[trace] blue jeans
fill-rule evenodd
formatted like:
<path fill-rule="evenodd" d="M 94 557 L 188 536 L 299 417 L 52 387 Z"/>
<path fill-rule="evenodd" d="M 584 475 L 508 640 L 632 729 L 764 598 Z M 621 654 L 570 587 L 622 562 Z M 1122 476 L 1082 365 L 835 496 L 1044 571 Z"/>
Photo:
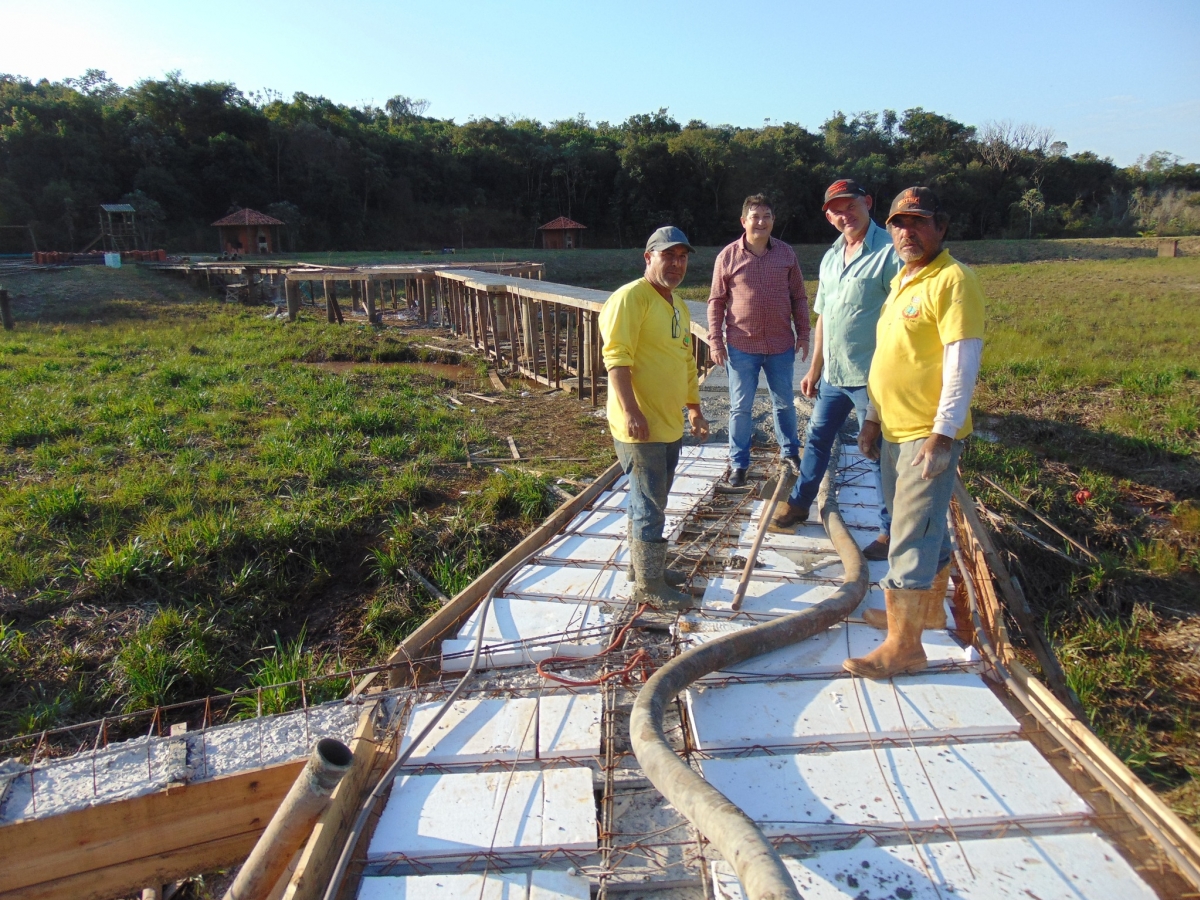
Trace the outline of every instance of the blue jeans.
<path fill-rule="evenodd" d="M 614 439 L 616 454 L 623 471 L 629 476 L 628 537 L 650 543 L 662 543 L 665 520 L 665 511 L 682 444 L 682 438 L 672 443 L 649 442 L 645 443 L 626 443 Z"/>
<path fill-rule="evenodd" d="M 818 383 L 818 393 L 806 431 L 804 451 L 800 468 L 800 476 L 789 497 L 788 503 L 808 510 L 816 496 L 827 467 L 835 438 L 853 410 L 856 414 L 860 426 L 864 420 L 868 400 L 866 387 L 842 387 L 831 385 L 822 378 Z M 880 535 L 890 535 L 891 517 L 884 495 L 879 462 L 868 460 L 873 473 L 880 510 Z"/>
<path fill-rule="evenodd" d="M 920 478 L 921 466 L 915 467 L 911 463 L 926 439 L 919 439 L 902 443 L 881 442 L 882 475 L 885 495 L 894 513 L 893 531 L 888 555 L 889 569 L 881 584 L 885 589 L 921 590 L 930 588 L 935 574 L 948 563 L 953 553 L 947 525 L 947 517 L 963 441 L 953 441 L 950 464 L 945 471 L 929 481 Z"/>
<path fill-rule="evenodd" d="M 730 463 L 732 468 L 749 468 L 752 427 L 752 408 L 761 370 L 765 372 L 773 408 L 776 437 L 784 457 L 797 455 L 799 451 L 796 414 L 793 394 L 794 350 L 776 354 L 760 354 L 746 353 L 728 345 L 727 350 L 728 360 L 727 369 L 730 395 L 729 444 Z"/>

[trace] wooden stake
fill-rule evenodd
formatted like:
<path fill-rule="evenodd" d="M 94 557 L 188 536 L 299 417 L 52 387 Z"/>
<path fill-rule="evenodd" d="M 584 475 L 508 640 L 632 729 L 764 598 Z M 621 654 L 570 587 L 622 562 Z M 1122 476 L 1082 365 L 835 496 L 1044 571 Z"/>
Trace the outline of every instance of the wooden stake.
<path fill-rule="evenodd" d="M 521 457 L 514 439 L 512 436 L 507 436 L 507 442 L 512 456 L 514 460 L 520 460 Z"/>
<path fill-rule="evenodd" d="M 489 377 L 494 387 L 501 392 L 505 392 L 507 389 L 504 383 L 495 369 L 489 369 Z"/>

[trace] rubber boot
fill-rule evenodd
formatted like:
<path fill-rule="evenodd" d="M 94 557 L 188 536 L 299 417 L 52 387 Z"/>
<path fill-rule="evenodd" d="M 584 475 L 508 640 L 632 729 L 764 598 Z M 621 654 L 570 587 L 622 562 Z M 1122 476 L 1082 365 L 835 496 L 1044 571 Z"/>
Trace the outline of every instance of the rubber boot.
<path fill-rule="evenodd" d="M 927 591 L 917 590 L 890 590 L 885 590 L 888 625 L 887 637 L 879 647 L 864 657 L 847 659 L 843 664 L 843 669 L 861 677 L 873 679 L 885 679 L 897 674 L 912 673 L 924 670 L 927 666 L 927 659 L 921 641 L 922 622 Z"/>
<path fill-rule="evenodd" d="M 667 584 L 672 587 L 682 587 L 687 581 L 687 575 L 683 572 L 676 569 L 668 568 L 664 568 L 664 579 Z M 627 581 L 632 582 L 636 581 L 635 567 L 631 558 L 627 573 Z"/>
<path fill-rule="evenodd" d="M 690 604 L 690 597 L 670 587 L 664 579 L 665 562 L 668 545 L 665 541 L 652 543 L 639 540 L 630 540 L 631 559 L 635 573 L 635 586 L 632 599 L 637 603 L 647 603 L 658 609 L 679 610 Z"/>
<path fill-rule="evenodd" d="M 948 588 L 950 573 L 950 565 L 946 564 L 936 575 L 926 598 L 923 620 L 923 628 L 937 630 L 947 628 L 944 600 Z M 866 624 L 881 630 L 888 629 L 887 616 L 885 612 L 875 609 L 867 609 L 862 616 Z"/>

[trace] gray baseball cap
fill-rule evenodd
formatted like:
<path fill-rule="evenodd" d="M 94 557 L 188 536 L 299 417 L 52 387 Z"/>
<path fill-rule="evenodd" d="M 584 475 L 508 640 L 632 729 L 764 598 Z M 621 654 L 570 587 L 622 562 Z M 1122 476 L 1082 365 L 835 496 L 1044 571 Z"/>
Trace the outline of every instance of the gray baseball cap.
<path fill-rule="evenodd" d="M 681 245 L 685 247 L 689 253 L 695 252 L 683 231 L 676 226 L 663 226 L 655 231 L 648 239 L 646 245 L 646 252 L 660 251 Z"/>

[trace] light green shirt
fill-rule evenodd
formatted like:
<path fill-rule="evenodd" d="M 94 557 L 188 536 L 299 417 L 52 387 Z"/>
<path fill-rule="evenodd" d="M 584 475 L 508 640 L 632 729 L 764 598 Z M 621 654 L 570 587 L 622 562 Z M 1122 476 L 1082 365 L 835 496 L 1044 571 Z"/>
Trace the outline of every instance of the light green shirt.
<path fill-rule="evenodd" d="M 819 270 L 819 284 L 813 311 L 822 317 L 824 366 L 822 377 L 831 385 L 842 387 L 866 386 L 876 343 L 876 327 L 881 309 L 889 293 L 891 282 L 901 267 L 889 233 L 872 221 L 862 244 L 848 264 L 844 262 L 845 236 L 840 236 L 824 256 Z"/>

